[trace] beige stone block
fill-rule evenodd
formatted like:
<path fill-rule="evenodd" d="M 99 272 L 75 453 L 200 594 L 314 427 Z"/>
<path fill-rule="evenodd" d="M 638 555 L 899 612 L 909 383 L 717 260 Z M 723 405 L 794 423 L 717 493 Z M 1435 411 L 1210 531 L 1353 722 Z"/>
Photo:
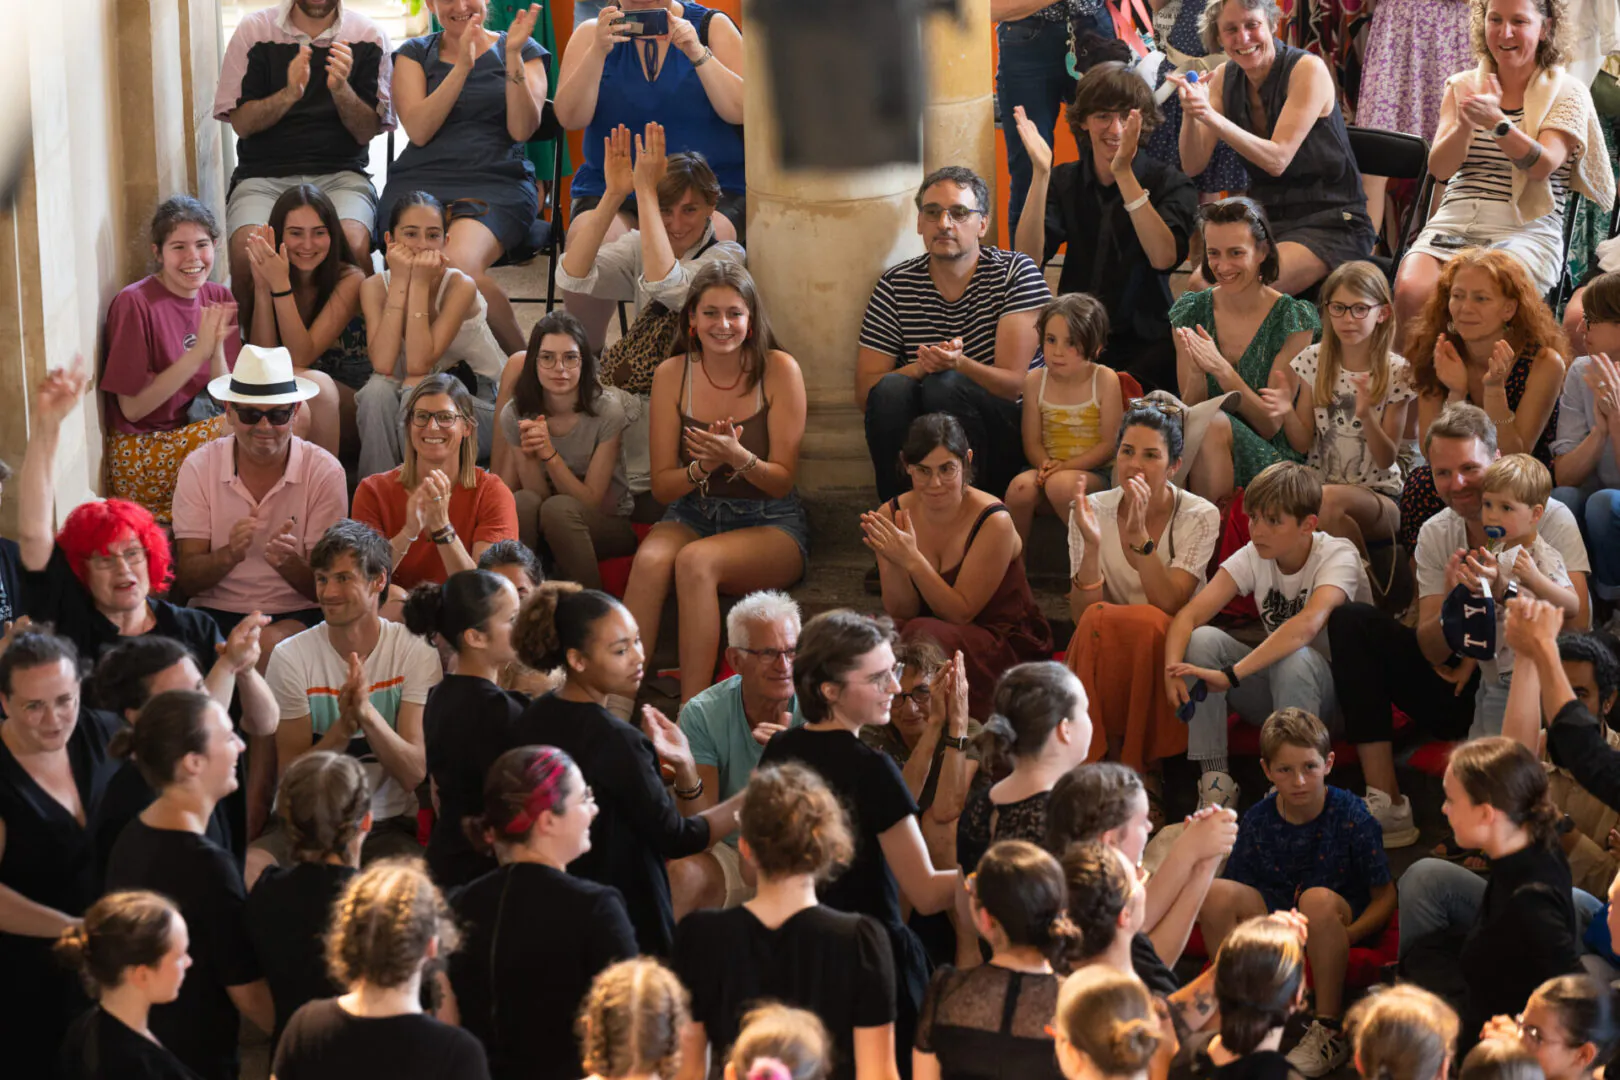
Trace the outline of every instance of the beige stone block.
<path fill-rule="evenodd" d="M 990 0 L 958 0 L 959 16 L 944 12 L 933 13 L 925 17 L 923 45 L 929 84 L 928 97 L 931 101 L 961 101 L 981 96 L 993 83 Z"/>

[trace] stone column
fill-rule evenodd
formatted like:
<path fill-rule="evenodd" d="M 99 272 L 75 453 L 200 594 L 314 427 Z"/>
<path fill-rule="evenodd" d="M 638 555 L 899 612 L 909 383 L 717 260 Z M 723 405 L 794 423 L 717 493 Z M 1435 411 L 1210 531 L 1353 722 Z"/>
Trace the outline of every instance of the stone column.
<path fill-rule="evenodd" d="M 795 356 L 804 373 L 809 409 L 799 480 L 800 491 L 824 494 L 871 489 L 872 475 L 861 413 L 854 405 L 854 372 L 859 330 L 868 298 L 880 273 L 893 263 L 922 253 L 913 200 L 922 172 L 917 164 L 853 170 L 786 171 L 781 167 L 776 120 L 772 113 L 766 27 L 751 19 L 743 34 L 747 61 L 745 141 L 747 158 L 749 268 L 760 289 L 781 347 Z"/>
<path fill-rule="evenodd" d="M 994 74 L 992 63 L 990 0 L 958 0 L 962 16 L 936 12 L 926 17 L 924 24 L 924 54 L 928 76 L 927 101 L 923 119 L 924 174 L 946 165 L 965 165 L 979 174 L 990 187 L 990 207 L 1000 206 L 996 191 L 997 170 L 993 104 Z"/>

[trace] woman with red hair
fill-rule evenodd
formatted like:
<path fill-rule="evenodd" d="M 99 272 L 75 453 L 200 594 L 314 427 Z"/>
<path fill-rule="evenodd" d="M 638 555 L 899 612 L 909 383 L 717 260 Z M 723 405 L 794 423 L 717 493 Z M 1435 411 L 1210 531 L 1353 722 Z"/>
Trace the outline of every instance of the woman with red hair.
<path fill-rule="evenodd" d="M 57 634 L 72 641 L 87 664 L 96 662 L 104 651 L 127 637 L 154 633 L 183 643 L 206 676 L 207 691 L 225 705 L 239 687 L 244 729 L 253 734 L 273 733 L 279 714 L 267 685 L 254 668 L 259 654 L 259 632 L 269 619 L 256 613 L 240 622 L 227 643 L 210 615 L 151 595 L 168 589 L 174 565 L 167 535 L 148 510 L 135 503 L 117 498 L 85 502 L 69 513 L 59 533 L 52 535 L 53 471 L 62 420 L 78 406 L 89 380 L 81 365 L 48 373 L 35 396 L 30 438 L 20 474 L 19 501 L 22 611 L 36 623 L 51 622 Z"/>
<path fill-rule="evenodd" d="M 1436 286 L 1410 332 L 1407 356 L 1418 395 L 1417 428 L 1419 439 L 1448 403 L 1465 401 L 1483 408 L 1495 425 L 1500 453 L 1531 453 L 1551 468 L 1551 449 L 1569 345 L 1559 323 L 1545 303 L 1522 262 L 1506 251 L 1469 247 L 1443 265 Z M 1427 465 L 1409 470 L 1400 501 L 1400 542 L 1412 551 L 1422 524 L 1445 507 Z"/>

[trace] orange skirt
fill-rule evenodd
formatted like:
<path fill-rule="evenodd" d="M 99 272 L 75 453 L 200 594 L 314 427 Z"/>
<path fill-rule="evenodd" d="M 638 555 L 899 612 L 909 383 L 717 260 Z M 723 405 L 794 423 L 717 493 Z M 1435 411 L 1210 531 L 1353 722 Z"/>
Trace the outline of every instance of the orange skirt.
<path fill-rule="evenodd" d="M 1080 679 L 1087 692 L 1093 735 L 1089 761 L 1103 760 L 1110 743 L 1119 747 L 1118 760 L 1140 772 L 1160 759 L 1187 752 L 1188 728 L 1176 718 L 1164 688 L 1165 640 L 1172 617 L 1152 605 L 1119 605 L 1097 602 L 1085 610 L 1069 646 L 1065 663 Z"/>
<path fill-rule="evenodd" d="M 177 429 L 137 434 L 111 432 L 107 440 L 109 496 L 127 500 L 145 507 L 160 524 L 169 525 L 172 520 L 172 503 L 179 468 L 189 454 L 227 431 L 224 413 Z"/>

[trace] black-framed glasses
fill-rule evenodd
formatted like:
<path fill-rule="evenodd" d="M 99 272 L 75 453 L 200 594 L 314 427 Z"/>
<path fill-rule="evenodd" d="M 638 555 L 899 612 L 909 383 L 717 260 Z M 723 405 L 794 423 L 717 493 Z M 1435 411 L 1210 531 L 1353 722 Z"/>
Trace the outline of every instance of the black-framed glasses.
<path fill-rule="evenodd" d="M 897 697 L 908 701 L 918 709 L 925 709 L 930 705 L 932 693 L 931 686 L 927 680 L 923 678 L 909 691 L 902 691 Z"/>
<path fill-rule="evenodd" d="M 1325 306 L 1330 315 L 1334 317 L 1342 317 L 1347 314 L 1358 320 L 1364 319 L 1371 313 L 1381 308 L 1383 304 L 1368 304 L 1364 303 L 1346 304 L 1330 301 Z"/>
<path fill-rule="evenodd" d="M 435 423 L 442 428 L 452 428 L 461 417 L 460 412 L 450 410 L 435 412 L 429 412 L 421 410 L 414 410 L 411 414 L 411 423 L 418 428 L 427 428 L 430 423 Z"/>
<path fill-rule="evenodd" d="M 255 426 L 262 420 L 268 418 L 272 426 L 281 427 L 290 423 L 296 411 L 296 405 L 287 405 L 263 409 L 250 407 L 233 403 L 234 410 L 241 422 L 249 426 Z"/>
<path fill-rule="evenodd" d="M 576 351 L 557 353 L 543 351 L 538 354 L 538 366 L 547 369 L 558 369 L 572 370 L 582 367 L 582 355 Z"/>
<path fill-rule="evenodd" d="M 769 664 L 774 664 L 784 661 L 791 665 L 796 655 L 796 645 L 785 648 L 751 648 L 737 647 L 738 651 L 755 659 L 764 661 Z"/>
<path fill-rule="evenodd" d="M 1197 679 L 1189 689 L 1189 700 L 1177 708 L 1176 716 L 1182 723 L 1190 723 L 1196 711 L 1196 707 L 1207 699 L 1208 693 L 1208 687 L 1203 679 Z"/>
<path fill-rule="evenodd" d="M 972 216 L 984 213 L 981 209 L 967 206 L 957 205 L 945 207 L 930 203 L 921 207 L 920 212 L 925 221 L 938 222 L 942 216 L 948 216 L 952 223 L 961 224 L 969 220 Z"/>

